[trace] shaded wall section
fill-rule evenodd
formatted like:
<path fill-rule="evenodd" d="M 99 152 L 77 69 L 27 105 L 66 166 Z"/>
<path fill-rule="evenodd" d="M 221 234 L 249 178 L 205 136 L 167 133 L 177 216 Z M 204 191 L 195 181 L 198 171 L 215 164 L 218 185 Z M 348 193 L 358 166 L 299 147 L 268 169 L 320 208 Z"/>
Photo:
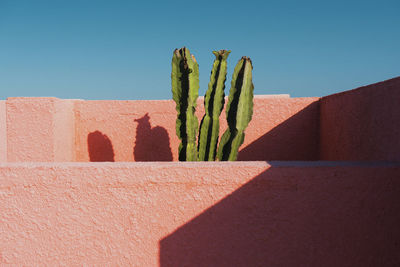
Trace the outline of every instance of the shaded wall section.
<path fill-rule="evenodd" d="M 293 98 L 291 99 L 267 99 L 261 104 L 255 105 L 254 113 L 256 114 L 257 121 L 250 123 L 249 130 L 246 130 L 246 135 L 245 142 L 240 151 L 237 159 L 241 161 L 250 160 L 319 160 L 319 102 L 317 98 Z"/>
<path fill-rule="evenodd" d="M 332 266 L 399 266 L 400 218 L 400 165 L 347 163 L 261 162 L 190 162 L 182 163 L 172 162 L 146 163 L 32 163 L 0 163 L 0 265 L 25 266 L 71 266 L 82 265 L 97 266 Z"/>
<path fill-rule="evenodd" d="M 321 151 L 320 156 L 322 160 L 377 160 L 400 161 L 400 77 L 393 79 L 328 96 L 322 98 L 320 106 L 321 112 L 320 118 L 321 128 Z"/>
<path fill-rule="evenodd" d="M 134 161 L 171 161 L 173 160 L 171 151 L 169 134 L 165 128 L 159 126 L 151 127 L 150 118 L 147 112 L 144 116 L 138 119 L 135 119 L 136 125 L 135 145 L 133 151 Z"/>
<path fill-rule="evenodd" d="M 114 153 L 112 144 L 109 138 L 105 135 L 98 131 L 96 131 L 88 134 L 88 138 L 87 138 L 89 157 L 91 162 L 114 162 Z"/>
<path fill-rule="evenodd" d="M 399 246 L 400 232 L 398 225 L 400 221 L 400 166 L 389 168 L 370 165 L 322 166 L 313 163 L 309 165 L 274 165 L 255 177 L 199 215 L 177 229 L 160 242 L 160 266 L 316 266 L 399 266 L 400 262 Z"/>

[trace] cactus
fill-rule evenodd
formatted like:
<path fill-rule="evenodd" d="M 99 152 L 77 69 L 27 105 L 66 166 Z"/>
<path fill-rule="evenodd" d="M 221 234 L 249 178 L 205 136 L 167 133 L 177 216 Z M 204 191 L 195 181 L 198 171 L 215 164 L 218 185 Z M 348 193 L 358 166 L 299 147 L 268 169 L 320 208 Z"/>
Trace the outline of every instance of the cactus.
<path fill-rule="evenodd" d="M 244 142 L 244 131 L 252 117 L 253 109 L 253 94 L 254 86 L 252 82 L 252 63 L 250 59 L 243 56 L 234 69 L 229 97 L 226 110 L 228 124 L 228 128 L 223 135 L 221 139 L 217 155 L 218 159 L 225 162 L 226 160 L 233 161 L 237 159 L 237 156 L 240 145 Z"/>
<path fill-rule="evenodd" d="M 176 132 L 181 142 L 179 146 L 179 161 L 197 161 L 197 152 L 196 139 L 198 127 L 198 120 L 195 114 L 195 110 L 197 103 L 199 84 L 199 75 L 198 64 L 194 56 L 190 54 L 189 50 L 184 47 L 180 49 L 175 49 L 172 61 L 172 71 L 171 75 L 173 99 L 176 101 L 176 108 L 178 115 L 176 122 Z"/>
<path fill-rule="evenodd" d="M 224 99 L 225 95 L 224 93 L 227 70 L 227 61 L 230 51 L 222 50 L 218 51 L 212 51 L 216 58 L 213 64 L 210 80 L 204 100 L 205 114 L 201 120 L 198 143 L 198 161 L 214 161 L 216 156 L 217 146 L 219 135 L 219 117 L 224 106 Z"/>
<path fill-rule="evenodd" d="M 204 101 L 205 109 L 205 114 L 202 118 L 198 140 L 198 145 L 196 148 L 196 138 L 198 127 L 198 121 L 195 115 L 196 101 L 198 96 L 199 84 L 199 74 L 198 65 L 194 57 L 186 47 L 174 50 L 172 62 L 172 72 L 171 77 L 173 98 L 176 103 L 176 109 L 178 114 L 176 122 L 176 132 L 181 142 L 179 146 L 179 161 L 202 161 L 215 160 L 216 156 L 219 160 L 236 160 L 239 148 L 244 140 L 244 131 L 251 119 L 253 110 L 253 93 L 254 87 L 252 81 L 252 64 L 250 59 L 243 56 L 234 69 L 226 112 L 228 124 L 228 128 L 221 138 L 218 150 L 217 145 L 219 134 L 219 117 L 224 105 L 224 92 L 227 69 L 227 61 L 230 51 L 222 50 L 213 52 L 216 57 L 214 62 L 210 80 Z"/>

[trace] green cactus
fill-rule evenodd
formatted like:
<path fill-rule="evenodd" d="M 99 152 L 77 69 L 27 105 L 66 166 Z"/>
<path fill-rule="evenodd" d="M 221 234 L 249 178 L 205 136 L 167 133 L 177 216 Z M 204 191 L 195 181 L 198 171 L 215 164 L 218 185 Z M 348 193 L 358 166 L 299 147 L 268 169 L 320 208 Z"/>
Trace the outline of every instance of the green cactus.
<path fill-rule="evenodd" d="M 228 128 L 221 138 L 217 156 L 219 160 L 224 161 L 228 160 L 233 161 L 237 159 L 238 151 L 240 146 L 244 140 L 244 131 L 252 117 L 253 109 L 253 94 L 254 86 L 252 82 L 252 63 L 250 59 L 246 57 L 242 57 L 241 59 L 235 67 L 232 79 L 230 93 L 227 105 L 226 111 L 228 124 Z"/>
<path fill-rule="evenodd" d="M 196 139 L 198 127 L 198 120 L 195 114 L 195 110 L 197 103 L 199 84 L 199 73 L 198 64 L 193 56 L 187 48 L 183 47 L 183 48 L 174 50 L 172 62 L 172 71 L 171 75 L 173 99 L 176 103 L 176 108 L 178 115 L 176 122 L 176 132 L 181 142 L 179 146 L 179 161 L 197 161 L 197 152 Z"/>
<path fill-rule="evenodd" d="M 176 132 L 181 142 L 179 146 L 179 161 L 204 161 L 215 160 L 216 156 L 221 161 L 231 160 L 232 161 L 237 159 L 238 150 L 244 139 L 244 131 L 251 119 L 253 111 L 253 93 L 254 87 L 252 81 L 252 64 L 250 59 L 243 56 L 234 69 L 230 93 L 226 110 L 228 124 L 228 128 L 221 138 L 218 150 L 217 145 L 219 134 L 219 117 L 224 105 L 224 92 L 227 69 L 227 61 L 230 51 L 222 50 L 213 52 L 216 57 L 214 62 L 210 80 L 204 101 L 205 109 L 205 114 L 201 122 L 199 136 L 199 142 L 196 149 L 196 138 L 198 127 L 198 120 L 195 114 L 195 110 L 197 102 L 199 86 L 199 74 L 198 65 L 194 57 L 186 47 L 174 50 L 172 62 L 172 72 L 171 77 L 173 98 L 176 103 L 176 109 L 178 114 L 176 122 Z"/>
<path fill-rule="evenodd" d="M 217 147 L 219 135 L 219 117 L 224 106 L 224 99 L 225 95 L 224 93 L 227 70 L 227 61 L 230 51 L 221 50 L 219 51 L 212 51 L 216 58 L 213 64 L 210 80 L 206 94 L 204 99 L 205 113 L 201 121 L 199 134 L 198 147 L 198 161 L 214 161 L 216 156 Z"/>

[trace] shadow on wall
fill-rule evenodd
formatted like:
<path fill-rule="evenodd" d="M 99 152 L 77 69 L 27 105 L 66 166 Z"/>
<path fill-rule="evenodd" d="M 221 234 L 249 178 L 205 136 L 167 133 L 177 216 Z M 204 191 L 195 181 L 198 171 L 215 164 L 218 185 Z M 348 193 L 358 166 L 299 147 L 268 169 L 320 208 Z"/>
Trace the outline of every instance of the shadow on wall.
<path fill-rule="evenodd" d="M 114 162 L 114 152 L 112 144 L 110 140 L 107 136 L 103 134 L 99 131 L 95 131 L 88 134 L 87 140 L 88 146 L 89 157 L 91 162 Z"/>
<path fill-rule="evenodd" d="M 133 151 L 134 161 L 171 161 L 173 160 L 168 133 L 166 129 L 162 127 L 158 126 L 151 128 L 150 119 L 147 112 L 143 117 L 135 120 L 138 124 L 136 128 L 136 132 L 135 145 Z"/>
<path fill-rule="evenodd" d="M 239 161 L 266 160 L 319 160 L 319 101 L 312 103 L 265 134 L 239 151 L 238 158 Z"/>
<path fill-rule="evenodd" d="M 273 166 L 246 184 L 179 228 L 159 242 L 160 252 L 160 267 L 173 266 L 400 266 L 400 258 L 398 248 L 400 215 L 398 211 L 400 204 L 399 200 L 400 184 L 397 179 L 393 180 L 399 170 L 372 171 L 367 168 L 361 171 L 357 168 L 333 168 L 291 167 Z"/>
<path fill-rule="evenodd" d="M 314 102 L 283 122 L 239 151 L 238 161 L 265 160 L 319 160 L 319 102 Z M 159 126 L 151 128 L 150 118 L 147 112 L 143 117 L 133 120 L 137 124 L 135 142 L 133 150 L 133 157 L 134 161 L 172 161 L 173 159 L 170 144 L 170 139 L 166 129 Z M 114 161 L 114 153 L 112 144 L 109 138 L 105 135 L 98 131 L 88 134 L 88 146 L 90 161 Z"/>

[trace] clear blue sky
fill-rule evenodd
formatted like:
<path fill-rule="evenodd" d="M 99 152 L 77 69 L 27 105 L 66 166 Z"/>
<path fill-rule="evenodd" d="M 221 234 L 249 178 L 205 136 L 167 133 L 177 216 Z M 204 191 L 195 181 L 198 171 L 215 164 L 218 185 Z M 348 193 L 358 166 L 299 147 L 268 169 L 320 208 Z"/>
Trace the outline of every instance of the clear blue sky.
<path fill-rule="evenodd" d="M 400 75 L 400 1 L 367 1 L 323 1 L 254 1 L 250 0 L 234 1 L 171 1 L 73 0 L 0 0 L 0 99 L 15 96 L 53 96 L 63 98 L 102 99 L 171 99 L 170 83 L 171 59 L 174 48 L 187 46 L 196 57 L 200 66 L 200 95 L 204 95 L 208 82 L 213 59 L 212 50 L 227 49 L 232 51 L 229 57 L 227 93 L 230 87 L 230 81 L 233 68 L 242 55 L 251 57 L 254 66 L 253 77 L 256 94 L 289 94 L 293 96 L 321 96 L 395 77 Z"/>

